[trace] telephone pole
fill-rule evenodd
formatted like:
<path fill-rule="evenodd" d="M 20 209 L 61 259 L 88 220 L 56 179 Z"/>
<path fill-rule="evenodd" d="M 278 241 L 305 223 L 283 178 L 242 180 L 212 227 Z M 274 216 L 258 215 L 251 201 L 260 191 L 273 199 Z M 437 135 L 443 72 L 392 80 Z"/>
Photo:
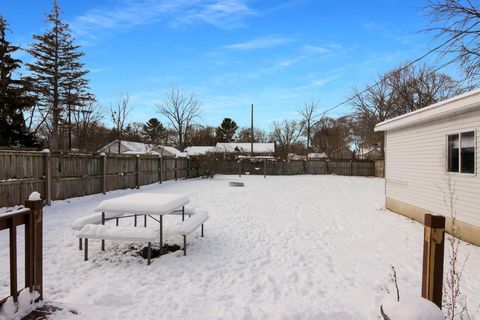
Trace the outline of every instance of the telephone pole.
<path fill-rule="evenodd" d="M 251 104 L 251 156 L 253 156 L 253 150 L 254 136 L 254 132 L 253 115 L 253 104 Z"/>

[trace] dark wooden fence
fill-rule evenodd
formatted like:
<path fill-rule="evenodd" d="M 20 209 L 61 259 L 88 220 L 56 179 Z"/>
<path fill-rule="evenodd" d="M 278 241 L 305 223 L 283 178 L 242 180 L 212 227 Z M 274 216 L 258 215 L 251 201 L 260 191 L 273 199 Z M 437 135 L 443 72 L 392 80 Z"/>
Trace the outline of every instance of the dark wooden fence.
<path fill-rule="evenodd" d="M 0 151 L 0 207 L 6 207 L 20 204 L 33 191 L 37 191 L 43 194 L 48 205 L 52 200 L 56 200 L 107 192 L 119 189 L 133 188 L 157 182 L 193 177 L 198 175 L 199 171 L 197 161 L 193 159 L 154 156 L 118 155 L 90 155 L 32 152 Z"/>
<path fill-rule="evenodd" d="M 37 200 L 35 201 L 25 201 L 25 208 L 0 215 L 0 233 L 7 229 L 9 233 L 9 260 L 10 282 L 10 295 L 4 298 L 0 297 L 0 308 L 9 297 L 11 296 L 15 302 L 21 290 L 18 290 L 17 245 L 17 227 L 24 225 L 25 237 L 25 279 L 24 288 L 28 288 L 31 291 L 35 290 L 40 295 L 39 299 L 42 299 L 43 283 L 42 279 L 43 275 L 43 262 L 42 233 L 43 224 L 42 219 L 42 210 L 43 200 Z"/>
<path fill-rule="evenodd" d="M 233 160 L 223 160 L 219 162 L 217 173 L 226 174 L 240 174 L 238 173 L 258 174 L 263 175 L 265 168 L 267 175 L 288 175 L 311 174 L 328 175 L 333 174 L 337 175 L 358 176 L 378 176 L 383 177 L 383 165 L 376 163 L 384 161 L 372 160 L 291 160 L 287 161 L 279 160 L 274 161 L 270 160 L 266 160 L 266 168 L 264 160 L 259 159 L 251 160 L 246 159 L 241 161 Z"/>

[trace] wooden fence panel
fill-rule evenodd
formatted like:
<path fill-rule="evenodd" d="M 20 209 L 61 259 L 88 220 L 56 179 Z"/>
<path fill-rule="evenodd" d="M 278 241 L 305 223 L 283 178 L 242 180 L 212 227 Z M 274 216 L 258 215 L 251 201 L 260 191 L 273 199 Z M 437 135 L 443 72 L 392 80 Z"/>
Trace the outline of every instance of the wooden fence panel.
<path fill-rule="evenodd" d="M 375 160 L 375 177 L 377 177 L 384 178 L 385 174 L 385 167 L 384 160 Z"/>
<path fill-rule="evenodd" d="M 308 160 L 306 163 L 306 173 L 309 174 L 326 174 L 326 161 L 324 160 Z"/>
<path fill-rule="evenodd" d="M 356 161 L 352 161 L 352 175 L 357 176 L 374 176 L 375 174 L 375 165 L 373 161 L 360 161 L 354 160 Z"/>
<path fill-rule="evenodd" d="M 9 152 L 0 152 L 0 180 L 25 179 L 40 179 L 44 177 L 45 173 L 45 154 L 39 152 L 35 153 L 29 152 L 21 152 L 17 153 Z"/>

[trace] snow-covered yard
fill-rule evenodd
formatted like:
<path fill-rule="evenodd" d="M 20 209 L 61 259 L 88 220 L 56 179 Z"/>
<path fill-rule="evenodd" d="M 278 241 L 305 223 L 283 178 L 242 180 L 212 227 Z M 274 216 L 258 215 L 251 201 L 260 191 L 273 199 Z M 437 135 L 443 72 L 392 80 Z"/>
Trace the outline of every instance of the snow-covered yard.
<path fill-rule="evenodd" d="M 377 319 L 380 302 L 385 293 L 380 288 L 387 283 L 391 265 L 395 265 L 399 278 L 400 294 L 420 294 L 423 227 L 418 223 L 384 210 L 384 179 L 373 178 L 324 176 L 243 176 L 244 188 L 228 187 L 228 181 L 240 180 L 234 176 L 216 176 L 214 180 L 196 179 L 147 186 L 137 190 L 125 190 L 64 201 L 56 201 L 44 210 L 44 295 L 46 299 L 78 311 L 78 315 L 59 313 L 56 318 L 71 319 Z M 100 252 L 99 241 L 90 241 L 90 261 L 83 262 L 83 252 L 78 251 L 78 241 L 69 227 L 75 218 L 91 213 L 101 200 L 142 191 L 155 192 L 175 192 L 189 194 L 192 204 L 207 209 L 211 215 L 205 226 L 206 238 L 199 238 L 199 231 L 189 238 L 189 255 L 183 258 L 181 250 L 153 260 L 151 267 L 132 250 L 128 251 L 129 244 L 107 242 L 106 252 Z M 472 310 L 480 303 L 480 277 L 477 269 L 480 264 L 480 248 L 462 243 L 461 254 L 470 254 L 463 276 L 463 293 L 467 296 Z M 0 236 L 0 297 L 6 296 L 8 291 L 8 235 L 4 231 Z M 167 216 L 164 223 L 166 243 L 181 245 L 182 239 L 173 232 L 181 219 L 177 216 Z"/>

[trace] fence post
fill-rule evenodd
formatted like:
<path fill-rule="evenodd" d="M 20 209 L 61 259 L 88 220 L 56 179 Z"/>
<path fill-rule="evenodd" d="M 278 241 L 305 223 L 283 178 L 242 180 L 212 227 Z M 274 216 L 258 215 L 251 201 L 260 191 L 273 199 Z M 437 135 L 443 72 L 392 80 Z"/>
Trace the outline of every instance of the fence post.
<path fill-rule="evenodd" d="M 349 171 L 349 175 L 352 176 L 353 174 L 353 162 L 350 158 L 349 164 L 350 166 Z"/>
<path fill-rule="evenodd" d="M 267 164 L 267 159 L 264 159 L 264 178 L 266 178 Z"/>
<path fill-rule="evenodd" d="M 52 191 L 51 170 L 51 155 L 49 149 L 42 150 L 45 154 L 44 166 L 46 167 L 44 168 L 45 174 L 45 191 L 46 195 L 45 199 L 47 205 L 51 205 L 52 196 L 51 195 Z"/>
<path fill-rule="evenodd" d="M 105 194 L 106 194 L 107 189 L 106 186 L 106 167 L 107 169 L 106 162 L 107 160 L 106 155 L 105 153 L 101 153 L 102 165 L 102 193 Z"/>
<path fill-rule="evenodd" d="M 33 257 L 33 271 L 30 276 L 32 277 L 31 279 L 32 289 L 39 293 L 39 299 L 43 301 L 43 221 L 43 202 L 40 198 L 40 194 L 34 191 L 25 202 L 25 207 L 29 208 L 32 212 L 29 221 L 33 223 L 29 227 L 31 231 L 32 251 L 30 252 Z"/>
<path fill-rule="evenodd" d="M 159 184 L 163 183 L 162 182 L 162 178 L 163 162 L 162 157 L 163 156 L 159 155 L 158 163 L 159 167 L 158 170 L 158 174 Z"/>
<path fill-rule="evenodd" d="M 241 172 L 242 168 L 241 170 L 242 165 L 242 161 L 240 158 L 238 161 L 239 167 L 238 165 L 239 170 L 238 168 L 239 171 L 238 172 L 240 179 L 241 177 Z"/>
<path fill-rule="evenodd" d="M 137 154 L 136 157 L 136 189 L 139 189 L 140 183 L 140 155 Z"/>
<path fill-rule="evenodd" d="M 191 158 L 187 157 L 187 177 L 185 178 L 189 179 L 190 177 L 190 159 Z"/>
<path fill-rule="evenodd" d="M 174 167 L 175 171 L 174 170 L 175 177 L 175 181 L 177 181 L 178 177 L 178 158 L 176 155 L 175 158 L 174 162 L 175 168 Z"/>
<path fill-rule="evenodd" d="M 434 302 L 441 310 L 442 306 L 442 294 L 443 276 L 444 254 L 445 222 L 445 217 L 441 216 L 436 216 L 429 214 L 425 214 L 424 225 L 424 239 L 423 260 L 422 283 L 422 297 Z"/>

